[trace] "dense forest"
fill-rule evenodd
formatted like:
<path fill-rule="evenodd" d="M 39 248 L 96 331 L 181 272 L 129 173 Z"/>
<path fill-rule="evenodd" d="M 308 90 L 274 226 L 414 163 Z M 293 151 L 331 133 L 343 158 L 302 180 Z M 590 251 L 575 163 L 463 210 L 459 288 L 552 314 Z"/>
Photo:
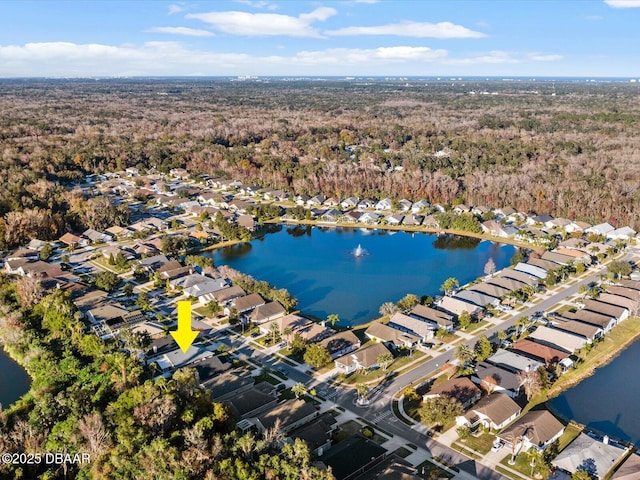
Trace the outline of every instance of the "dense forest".
<path fill-rule="evenodd" d="M 0 410 L 0 453 L 42 455 L 42 461 L 0 462 L 0 479 L 60 479 L 65 478 L 92 479 L 232 479 L 329 480 L 334 478 L 330 471 L 312 466 L 309 447 L 299 439 L 285 445 L 277 424 L 262 435 L 238 433 L 226 405 L 212 402 L 207 391 L 199 387 L 192 369 L 180 369 L 169 379 L 152 380 L 157 372 L 142 363 L 137 353 L 144 339 L 136 334 L 122 335 L 123 344 L 115 340 L 105 343 L 92 333 L 86 333 L 74 306 L 65 293 L 59 290 L 39 300 L 33 297 L 34 280 L 24 276 L 17 283 L 0 274 L 0 342 L 25 368 L 33 380 L 30 392 L 6 411 Z M 56 464 L 44 461 L 45 452 L 89 455 L 90 461 L 83 464 Z"/>
<path fill-rule="evenodd" d="M 164 172 L 174 167 L 187 167 L 191 173 L 230 177 L 263 186 L 286 188 L 296 193 L 425 199 L 433 203 L 505 206 L 591 222 L 609 221 L 617 226 L 629 224 L 638 230 L 640 221 L 635 213 L 640 200 L 640 142 L 636 126 L 640 124 L 639 85 L 623 83 L 548 82 L 378 81 L 241 81 L 193 79 L 155 80 L 8 80 L 0 82 L 0 144 L 0 243 L 17 245 L 33 234 L 47 240 L 67 230 L 90 225 L 100 206 L 91 204 L 67 186 L 87 174 L 123 169 L 132 166 Z M 110 221 L 127 213 L 112 209 Z"/>

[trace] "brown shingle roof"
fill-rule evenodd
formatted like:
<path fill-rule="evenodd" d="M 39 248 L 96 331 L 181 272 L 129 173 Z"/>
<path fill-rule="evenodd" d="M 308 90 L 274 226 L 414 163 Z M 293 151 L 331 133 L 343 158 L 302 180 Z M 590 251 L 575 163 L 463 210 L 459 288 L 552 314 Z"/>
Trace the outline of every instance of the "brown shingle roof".
<path fill-rule="evenodd" d="M 564 426 L 547 410 L 540 410 L 538 411 L 529 411 L 501 432 L 499 436 L 510 442 L 522 436 L 526 437 L 532 444 L 540 446 L 545 444 L 563 430 Z"/>
<path fill-rule="evenodd" d="M 472 408 L 472 410 L 481 413 L 491 419 L 496 425 L 500 425 L 515 414 L 519 413 L 521 411 L 521 407 L 506 394 L 495 393 L 482 398 Z"/>
<path fill-rule="evenodd" d="M 568 357 L 569 353 L 544 345 L 532 341 L 527 339 L 523 339 L 513 344 L 513 349 L 533 357 L 540 359 L 548 364 L 554 363 Z"/>

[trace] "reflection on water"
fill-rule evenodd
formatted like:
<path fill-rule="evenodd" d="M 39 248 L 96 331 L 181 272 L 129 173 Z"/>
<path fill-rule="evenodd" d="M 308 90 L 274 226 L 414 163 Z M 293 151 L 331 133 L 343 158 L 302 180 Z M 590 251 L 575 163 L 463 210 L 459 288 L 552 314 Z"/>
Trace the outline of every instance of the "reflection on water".
<path fill-rule="evenodd" d="M 434 248 L 441 250 L 466 249 L 475 249 L 481 241 L 480 239 L 471 237 L 463 237 L 450 234 L 440 234 L 433 243 Z"/>
<path fill-rule="evenodd" d="M 491 243 L 449 235 L 439 239 L 433 234 L 416 234 L 399 232 L 389 235 L 387 231 L 334 227 L 320 228 L 303 225 L 285 226 L 280 232 L 265 236 L 263 240 L 238 245 L 209 252 L 216 264 L 227 264 L 237 270 L 267 281 L 278 288 L 287 288 L 299 301 L 298 307 L 306 313 L 324 318 L 329 314 L 338 313 L 344 325 L 355 325 L 377 318 L 380 305 L 388 301 L 396 302 L 408 293 L 433 296 L 438 294 L 440 286 L 447 277 L 455 276 L 462 285 L 483 275 L 484 266 L 489 258 L 493 259 L 498 269 L 506 267 L 515 250 L 512 246 L 497 248 Z M 353 250 L 359 244 L 370 254 L 354 258 Z"/>

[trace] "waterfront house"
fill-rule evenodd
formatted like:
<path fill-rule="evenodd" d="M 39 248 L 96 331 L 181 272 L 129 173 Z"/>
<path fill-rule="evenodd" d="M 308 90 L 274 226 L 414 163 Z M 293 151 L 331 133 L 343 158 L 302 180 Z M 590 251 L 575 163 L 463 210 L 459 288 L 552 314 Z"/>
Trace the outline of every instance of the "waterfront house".
<path fill-rule="evenodd" d="M 487 359 L 487 362 L 500 367 L 511 371 L 515 373 L 522 372 L 528 372 L 536 370 L 541 366 L 544 366 L 542 362 L 538 361 L 517 353 L 499 348 L 492 356 Z"/>
<path fill-rule="evenodd" d="M 406 199 L 402 199 L 398 202 L 400 206 L 400 210 L 403 212 L 406 212 L 410 210 L 411 209 L 413 204 L 410 200 Z"/>
<path fill-rule="evenodd" d="M 609 472 L 616 466 L 621 458 L 627 453 L 626 449 L 609 444 L 609 440 L 607 436 L 601 441 L 594 438 L 581 432 L 565 449 L 550 462 L 553 466 L 569 474 L 573 474 L 579 471 L 589 471 L 593 479 L 602 479 L 608 476 Z M 636 473 L 636 478 L 640 478 L 640 469 Z"/>
<path fill-rule="evenodd" d="M 564 425 L 555 418 L 551 413 L 546 410 L 528 411 L 522 416 L 498 434 L 498 438 L 511 447 L 515 442 L 517 451 L 526 452 L 533 448 L 542 451 L 550 444 L 561 436 L 564 431 Z"/>
<path fill-rule="evenodd" d="M 269 334 L 272 330 L 272 324 L 276 324 L 278 331 L 282 334 L 286 329 L 290 329 L 292 333 L 291 336 L 298 334 L 309 343 L 313 343 L 321 341 L 331 335 L 334 331 L 322 325 L 299 315 L 290 314 L 259 325 L 260 331 L 264 334 Z"/>
<path fill-rule="evenodd" d="M 602 293 L 598 296 L 597 300 L 601 302 L 625 308 L 630 312 L 634 312 L 637 311 L 639 306 L 638 301 L 623 296 L 607 293 Z"/>
<path fill-rule="evenodd" d="M 320 217 L 320 221 L 330 223 L 337 223 L 341 216 L 342 216 L 342 212 L 339 210 L 332 208 L 323 213 Z"/>
<path fill-rule="evenodd" d="M 439 228 L 439 223 L 436 218 L 433 215 L 429 215 L 424 218 L 422 223 L 425 227 L 430 228 L 435 228 L 435 229 Z"/>
<path fill-rule="evenodd" d="M 374 200 L 370 198 L 365 198 L 360 201 L 357 206 L 358 210 L 362 210 L 374 208 L 377 202 Z"/>
<path fill-rule="evenodd" d="M 515 372 L 487 362 L 478 362 L 476 366 L 474 374 L 471 375 L 471 380 L 489 393 L 495 392 L 505 394 L 513 398 L 518 397 L 521 393 L 523 381 Z"/>
<path fill-rule="evenodd" d="M 539 267 L 534 266 L 529 264 L 520 262 L 514 268 L 514 270 L 536 277 L 540 279 L 544 279 L 547 275 L 547 271 Z"/>
<path fill-rule="evenodd" d="M 543 362 L 547 367 L 563 360 L 569 357 L 569 353 L 559 349 L 527 339 L 523 339 L 513 343 L 513 352 L 520 353 L 533 359 Z"/>
<path fill-rule="evenodd" d="M 426 343 L 433 338 L 435 329 L 433 324 L 425 322 L 416 318 L 404 314 L 397 311 L 389 320 L 388 326 L 402 332 L 405 332 L 418 337 L 422 343 Z"/>
<path fill-rule="evenodd" d="M 520 271 L 513 269 L 507 268 L 497 273 L 496 276 L 498 278 L 506 277 L 506 278 L 518 281 L 531 286 L 537 286 L 539 282 L 540 278 L 536 276 Z M 493 282 L 493 279 L 490 281 Z"/>
<path fill-rule="evenodd" d="M 501 298 L 507 295 L 512 292 L 512 290 L 504 287 L 498 286 L 487 282 L 483 282 L 473 286 L 468 290 L 470 291 L 488 295 L 494 298 Z"/>
<path fill-rule="evenodd" d="M 606 335 L 616 323 L 616 319 L 608 315 L 605 315 L 587 310 L 583 309 L 574 313 L 570 311 L 563 314 L 563 316 L 571 320 L 575 320 L 601 328 Z"/>
<path fill-rule="evenodd" d="M 517 280 L 506 277 L 494 277 L 484 280 L 483 284 L 489 285 L 493 285 L 511 291 L 517 291 L 527 286 L 527 284 Z"/>
<path fill-rule="evenodd" d="M 555 251 L 555 253 L 560 254 L 567 256 L 572 257 L 574 262 L 580 262 L 586 265 L 590 265 L 592 262 L 591 256 L 583 251 L 572 248 L 560 248 Z"/>
<path fill-rule="evenodd" d="M 212 292 L 212 297 L 217 303 L 221 305 L 225 305 L 235 299 L 246 295 L 246 293 L 241 287 L 237 286 L 233 286 L 225 288 Z"/>
<path fill-rule="evenodd" d="M 346 330 L 335 334 L 321 341 L 319 344 L 327 349 L 332 359 L 335 359 L 358 349 L 361 345 L 361 343 L 357 336 L 350 331 Z"/>
<path fill-rule="evenodd" d="M 501 429 L 517 418 L 521 412 L 521 408 L 510 396 L 499 393 L 494 393 L 482 398 L 463 415 L 456 417 L 456 423 L 460 426 L 467 426 L 473 430 L 475 430 L 480 426 L 488 429 L 497 430 Z"/>
<path fill-rule="evenodd" d="M 286 312 L 284 308 L 278 301 L 273 301 L 268 303 L 255 307 L 249 316 L 250 321 L 256 324 L 261 324 L 268 321 L 271 321 L 277 318 L 284 316 Z"/>
<path fill-rule="evenodd" d="M 305 206 L 310 199 L 312 197 L 308 197 L 310 196 L 303 194 L 301 194 L 294 197 L 294 198 L 296 205 L 301 206 Z"/>
<path fill-rule="evenodd" d="M 600 327 L 577 321 L 564 318 L 556 318 L 558 317 L 552 319 L 552 328 L 564 331 L 581 337 L 585 339 L 588 344 L 595 340 L 601 338 L 604 334 L 604 330 Z"/>
<path fill-rule="evenodd" d="M 236 298 L 231 301 L 231 305 L 236 309 L 239 314 L 253 310 L 253 309 L 263 305 L 266 303 L 262 297 L 257 293 L 252 293 L 252 294 L 241 297 Z"/>
<path fill-rule="evenodd" d="M 412 226 L 416 226 L 421 225 L 424 219 L 425 218 L 421 215 L 413 214 L 409 214 L 404 217 L 402 221 L 402 225 Z"/>
<path fill-rule="evenodd" d="M 470 211 L 470 207 L 464 204 L 459 204 L 453 208 L 453 212 L 459 215 Z"/>
<path fill-rule="evenodd" d="M 580 349 L 587 343 L 586 339 L 582 336 L 578 336 L 556 329 L 543 326 L 538 326 L 528 337 L 538 343 L 562 350 L 571 354 Z"/>
<path fill-rule="evenodd" d="M 500 299 L 493 296 L 476 291 L 472 290 L 461 290 L 452 297 L 455 299 L 462 300 L 466 302 L 469 302 L 480 307 L 484 307 L 488 305 L 494 306 L 498 306 L 500 303 Z"/>
<path fill-rule="evenodd" d="M 364 214 L 361 212 L 353 210 L 352 210 L 342 215 L 342 221 L 348 223 L 355 223 L 360 221 L 360 217 Z"/>
<path fill-rule="evenodd" d="M 613 305 L 601 301 L 590 299 L 586 299 L 583 301 L 584 305 L 584 309 L 597 313 L 615 318 L 617 323 L 621 322 L 625 320 L 629 317 L 629 310 L 625 307 Z"/>
<path fill-rule="evenodd" d="M 378 367 L 378 358 L 384 354 L 392 354 L 382 343 L 374 343 L 343 356 L 335 359 L 335 366 L 346 374 L 359 370 L 370 370 Z"/>
<path fill-rule="evenodd" d="M 481 226 L 483 233 L 487 233 L 494 236 L 505 238 L 515 235 L 518 231 L 515 227 L 511 226 L 504 225 L 494 220 L 488 220 L 490 221 L 482 222 Z"/>
<path fill-rule="evenodd" d="M 379 322 L 372 322 L 365 332 L 366 337 L 375 341 L 383 343 L 390 349 L 405 348 L 412 348 L 417 347 L 421 340 L 419 336 L 393 328 Z"/>
<path fill-rule="evenodd" d="M 423 395 L 423 401 L 440 396 L 446 396 L 459 402 L 465 410 L 468 408 L 480 399 L 482 394 L 481 390 L 467 377 L 457 377 L 444 382 L 436 387 L 431 389 Z"/>
<path fill-rule="evenodd" d="M 472 303 L 460 299 L 447 296 L 444 296 L 441 300 L 438 305 L 439 308 L 457 317 L 461 315 L 465 311 L 471 315 L 472 317 L 476 316 L 483 311 L 483 308 Z"/>
<path fill-rule="evenodd" d="M 606 291 L 610 293 L 615 295 L 624 297 L 635 302 L 640 301 L 640 293 L 636 290 L 620 285 L 605 285 L 604 287 Z"/>
<path fill-rule="evenodd" d="M 423 305 L 418 304 L 409 313 L 410 316 L 427 323 L 435 330 L 441 328 L 448 332 L 453 332 L 454 328 L 453 316 L 442 311 Z"/>
<path fill-rule="evenodd" d="M 389 225 L 400 225 L 404 219 L 404 215 L 402 214 L 394 214 L 386 217 L 385 220 Z"/>
<path fill-rule="evenodd" d="M 237 225 L 241 227 L 245 228 L 251 232 L 255 231 L 257 225 L 255 220 L 253 216 L 251 215 L 243 214 L 245 215 L 239 215 L 236 220 Z"/>
<path fill-rule="evenodd" d="M 638 472 L 640 472 L 640 456 L 636 453 L 632 453 L 621 465 L 616 471 L 615 473 L 611 478 L 611 480 L 638 480 Z"/>
<path fill-rule="evenodd" d="M 359 222 L 363 223 L 374 224 L 378 223 L 379 219 L 380 219 L 380 215 L 377 214 L 372 212 L 364 212 L 359 218 Z"/>

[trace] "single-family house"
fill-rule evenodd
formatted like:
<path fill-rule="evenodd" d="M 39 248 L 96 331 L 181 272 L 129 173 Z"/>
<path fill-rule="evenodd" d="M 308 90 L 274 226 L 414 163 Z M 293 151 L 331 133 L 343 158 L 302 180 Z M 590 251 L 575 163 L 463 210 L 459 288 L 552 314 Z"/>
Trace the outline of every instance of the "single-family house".
<path fill-rule="evenodd" d="M 600 301 L 591 299 L 587 299 L 583 301 L 584 305 L 584 309 L 597 313 L 609 316 L 615 318 L 617 323 L 621 322 L 629 318 L 629 310 L 625 307 L 613 305 Z"/>
<path fill-rule="evenodd" d="M 619 296 L 621 296 L 636 302 L 640 301 L 640 294 L 637 290 L 633 289 L 620 285 L 605 285 L 604 287 L 607 292 Z"/>
<path fill-rule="evenodd" d="M 631 239 L 635 236 L 637 232 L 629 226 L 625 226 L 614 230 L 606 234 L 606 238 L 611 241 L 620 240 L 627 241 Z"/>
<path fill-rule="evenodd" d="M 345 210 L 355 208 L 358 204 L 359 200 L 355 197 L 348 197 L 343 200 L 340 204 L 341 208 Z"/>
<path fill-rule="evenodd" d="M 547 275 L 547 271 L 539 267 L 534 266 L 526 263 L 520 262 L 514 268 L 514 270 L 536 277 L 539 279 L 544 279 Z"/>
<path fill-rule="evenodd" d="M 615 227 L 606 222 L 604 223 L 598 224 L 588 228 L 585 231 L 585 233 L 590 234 L 606 236 L 609 233 L 614 231 Z"/>
<path fill-rule="evenodd" d="M 323 205 L 323 204 L 326 199 L 327 198 L 323 195 L 316 195 L 308 200 L 307 203 L 308 206 L 313 206 L 315 207 Z"/>
<path fill-rule="evenodd" d="M 574 262 L 580 262 L 586 265 L 590 265 L 592 261 L 591 256 L 587 253 L 583 251 L 573 248 L 558 248 L 554 253 L 560 254 L 574 258 Z"/>
<path fill-rule="evenodd" d="M 344 222 L 351 223 L 355 223 L 360 221 L 360 217 L 363 215 L 362 212 L 352 210 L 348 212 L 347 212 L 342 215 L 342 221 Z"/>
<path fill-rule="evenodd" d="M 358 370 L 370 370 L 378 367 L 378 359 L 381 355 L 390 354 L 392 353 L 381 343 L 374 343 L 343 356 L 335 359 L 335 366 L 339 369 L 348 374 Z"/>
<path fill-rule="evenodd" d="M 503 428 L 517 418 L 521 412 L 521 408 L 510 396 L 500 393 L 493 393 L 482 398 L 463 415 L 456 417 L 456 423 L 460 426 L 467 426 L 474 430 L 481 426 L 488 429 L 499 430 Z"/>
<path fill-rule="evenodd" d="M 553 262 L 559 265 L 567 265 L 572 264 L 576 262 L 576 258 L 574 256 L 562 254 L 556 251 L 547 251 L 542 255 L 541 259 Z"/>
<path fill-rule="evenodd" d="M 334 333 L 333 330 L 299 315 L 289 314 L 271 321 L 259 325 L 260 331 L 264 334 L 269 334 L 272 330 L 272 324 L 276 324 L 278 331 L 282 334 L 285 330 L 290 329 L 292 333 L 292 337 L 296 334 L 300 335 L 308 343 L 316 343 L 328 337 Z"/>
<path fill-rule="evenodd" d="M 510 279 L 523 283 L 527 285 L 534 286 L 539 285 L 540 277 L 536 276 L 520 271 L 513 269 L 507 268 L 497 273 L 496 277 L 500 278 L 504 277 Z M 493 279 L 490 281 L 493 282 Z"/>
<path fill-rule="evenodd" d="M 611 480 L 638 480 L 638 472 L 640 472 L 640 456 L 636 453 L 632 453 L 619 467 L 611 478 Z"/>
<path fill-rule="evenodd" d="M 176 178 L 185 179 L 189 177 L 189 174 L 187 170 L 183 168 L 174 168 L 169 171 L 170 175 Z"/>
<path fill-rule="evenodd" d="M 461 290 L 453 296 L 453 298 L 469 302 L 480 307 L 485 307 L 486 305 L 497 306 L 500 304 L 500 299 L 490 295 L 473 290 Z"/>
<path fill-rule="evenodd" d="M 288 437 L 292 439 L 301 439 L 308 445 L 310 450 L 314 456 L 320 456 L 331 447 L 333 433 L 337 427 L 337 420 L 328 412 L 326 412 L 314 420 L 307 424 L 289 432 Z"/>
<path fill-rule="evenodd" d="M 323 205 L 330 207 L 335 207 L 339 205 L 340 205 L 340 199 L 334 196 L 335 197 L 330 197 L 324 200 Z"/>
<path fill-rule="evenodd" d="M 346 355 L 360 348 L 361 343 L 357 336 L 350 331 L 346 330 L 335 334 L 323 340 L 319 344 L 324 347 L 325 347 L 333 359 Z"/>
<path fill-rule="evenodd" d="M 249 316 L 250 321 L 256 324 L 260 324 L 284 316 L 286 312 L 284 308 L 278 301 L 273 301 L 259 306 L 255 307 Z"/>
<path fill-rule="evenodd" d="M 411 214 L 404 216 L 404 217 L 402 221 L 402 225 L 415 226 L 421 225 L 424 219 L 424 216 L 415 214 Z"/>
<path fill-rule="evenodd" d="M 88 240 L 73 234 L 67 232 L 58 239 L 58 240 L 72 249 L 83 246 L 85 246 L 88 244 Z"/>
<path fill-rule="evenodd" d="M 380 215 L 377 214 L 372 212 L 364 212 L 359 218 L 359 222 L 364 223 L 371 224 L 377 224 L 380 218 Z"/>
<path fill-rule="evenodd" d="M 547 366 L 549 366 L 559 362 L 569 357 L 570 354 L 566 351 L 533 341 L 526 338 L 513 343 L 513 351 L 524 355 L 536 360 L 543 362 Z"/>
<path fill-rule="evenodd" d="M 413 204 L 410 200 L 406 199 L 403 199 L 399 200 L 400 209 L 402 212 L 406 212 L 410 210 L 411 209 Z"/>
<path fill-rule="evenodd" d="M 485 205 L 478 205 L 480 206 L 476 206 L 472 207 L 471 211 L 473 214 L 481 217 L 487 214 L 493 210 L 489 207 Z"/>
<path fill-rule="evenodd" d="M 444 395 L 456 400 L 460 403 L 465 410 L 475 403 L 481 398 L 482 392 L 468 377 L 457 377 L 444 382 L 436 387 L 431 389 L 423 395 L 423 401 L 426 401 L 431 398 Z"/>
<path fill-rule="evenodd" d="M 538 343 L 562 350 L 571 354 L 580 349 L 588 342 L 583 336 L 577 336 L 567 332 L 545 326 L 538 326 L 528 337 Z"/>
<path fill-rule="evenodd" d="M 404 219 L 404 215 L 402 214 L 393 214 L 386 217 L 385 216 L 385 221 L 390 225 L 400 225 Z"/>
<path fill-rule="evenodd" d="M 387 198 L 386 198 L 379 201 L 375 204 L 375 210 L 378 211 L 387 211 L 392 209 L 392 203 L 391 199 Z"/>
<path fill-rule="evenodd" d="M 552 328 L 570 333 L 576 335 L 585 339 L 587 343 L 591 343 L 595 340 L 601 338 L 604 334 L 604 330 L 600 327 L 574 320 L 571 320 L 563 318 L 554 318 L 552 321 Z"/>
<path fill-rule="evenodd" d="M 423 219 L 422 223 L 425 227 L 438 229 L 439 228 L 439 224 L 438 220 L 433 216 L 435 215 L 428 215 Z"/>
<path fill-rule="evenodd" d="M 472 381 L 480 386 L 484 390 L 490 393 L 494 392 L 498 393 L 502 393 L 514 398 L 518 397 L 521 393 L 524 380 L 515 372 L 487 362 L 478 362 L 474 372 L 471 377 Z"/>
<path fill-rule="evenodd" d="M 367 198 L 360 200 L 357 206 L 358 210 L 362 210 L 374 208 L 377 202 L 374 200 L 370 198 Z"/>
<path fill-rule="evenodd" d="M 307 195 L 303 194 L 299 194 L 301 195 L 296 195 L 294 198 L 296 205 L 301 206 L 305 206 L 310 199 L 311 197 Z"/>
<path fill-rule="evenodd" d="M 557 468 L 569 474 L 573 474 L 579 471 L 589 471 L 591 478 L 600 479 L 605 478 L 623 456 L 627 453 L 626 449 L 609 444 L 608 438 L 603 441 L 598 440 L 581 432 L 566 448 L 551 461 L 551 464 Z M 640 479 L 640 468 L 636 473 L 636 477 Z"/>
<path fill-rule="evenodd" d="M 241 314 L 248 311 L 252 310 L 257 307 L 265 305 L 264 299 L 257 293 L 254 293 L 241 297 L 236 298 L 231 301 L 231 305 Z"/>
<path fill-rule="evenodd" d="M 597 300 L 601 302 L 625 308 L 630 312 L 637 312 L 640 305 L 637 300 L 633 300 L 629 298 L 609 293 L 602 293 L 598 296 Z"/>
<path fill-rule="evenodd" d="M 453 212 L 459 215 L 470 211 L 470 207 L 464 204 L 459 204 L 453 208 Z"/>
<path fill-rule="evenodd" d="M 252 204 L 246 201 L 238 199 L 235 199 L 228 202 L 229 208 L 229 210 L 235 212 L 239 214 L 245 214 L 247 211 L 252 205 Z"/>
<path fill-rule="evenodd" d="M 236 220 L 236 223 L 241 227 L 245 228 L 250 231 L 253 232 L 256 228 L 257 225 L 255 220 L 253 216 L 244 214 L 243 215 L 239 215 Z"/>
<path fill-rule="evenodd" d="M 575 312 L 567 312 L 563 313 L 563 316 L 571 320 L 575 320 L 601 328 L 606 335 L 616 323 L 616 319 L 611 316 L 598 313 L 586 309 L 582 309 Z"/>
<path fill-rule="evenodd" d="M 209 377 L 205 380 L 200 382 L 203 388 L 207 389 L 211 394 L 213 400 L 219 402 L 232 398 L 251 389 L 255 383 L 255 378 L 240 369 L 233 369 Z"/>
<path fill-rule="evenodd" d="M 510 351 L 499 348 L 492 356 L 487 359 L 487 362 L 500 367 L 511 371 L 515 373 L 522 372 L 528 372 L 536 370 L 544 364 L 538 360 L 534 360 L 526 356 Z"/>
<path fill-rule="evenodd" d="M 471 287 L 468 291 L 476 292 L 496 298 L 501 298 L 507 295 L 513 291 L 507 288 L 503 287 L 491 283 L 483 282 L 478 284 Z"/>
<path fill-rule="evenodd" d="M 399 312 L 397 312 L 389 319 L 388 326 L 397 330 L 411 334 L 419 338 L 422 343 L 426 343 L 434 337 L 434 326 L 431 324 Z"/>
<path fill-rule="evenodd" d="M 213 299 L 220 305 L 225 305 L 232 300 L 246 295 L 246 293 L 241 287 L 237 286 L 232 286 L 212 292 Z"/>
<path fill-rule="evenodd" d="M 521 289 L 527 286 L 527 284 L 523 282 L 510 278 L 504 276 L 502 277 L 493 277 L 486 280 L 482 283 L 489 285 L 494 285 L 498 287 L 506 289 L 510 291 L 516 291 Z"/>
<path fill-rule="evenodd" d="M 461 315 L 465 311 L 471 315 L 472 317 L 476 316 L 483 311 L 483 308 L 477 305 L 458 298 L 448 297 L 450 296 L 444 296 L 441 300 L 438 305 L 439 308 L 457 317 Z"/>
<path fill-rule="evenodd" d="M 332 208 L 323 213 L 320 217 L 320 221 L 328 223 L 337 223 L 341 216 L 342 216 L 342 212 L 339 210 Z"/>
<path fill-rule="evenodd" d="M 498 437 L 509 446 L 515 444 L 520 446 L 519 451 L 526 452 L 532 448 L 539 450 L 543 450 L 550 444 L 561 436 L 564 431 L 564 425 L 555 418 L 551 413 L 546 410 L 536 410 L 527 412 L 506 428 L 499 433 Z"/>
<path fill-rule="evenodd" d="M 411 209 L 412 213 L 416 214 L 421 212 L 426 209 L 430 208 L 430 203 L 425 200 L 418 200 L 412 204 Z"/>
<path fill-rule="evenodd" d="M 454 326 L 453 316 L 440 310 L 435 309 L 428 306 L 418 304 L 410 311 L 409 315 L 431 325 L 434 330 L 441 328 L 448 332 L 453 332 Z"/>
<path fill-rule="evenodd" d="M 405 348 L 413 348 L 417 347 L 421 340 L 421 338 L 413 334 L 402 331 L 388 326 L 379 322 L 372 322 L 365 332 L 366 337 L 375 341 L 383 343 L 390 349 Z"/>

